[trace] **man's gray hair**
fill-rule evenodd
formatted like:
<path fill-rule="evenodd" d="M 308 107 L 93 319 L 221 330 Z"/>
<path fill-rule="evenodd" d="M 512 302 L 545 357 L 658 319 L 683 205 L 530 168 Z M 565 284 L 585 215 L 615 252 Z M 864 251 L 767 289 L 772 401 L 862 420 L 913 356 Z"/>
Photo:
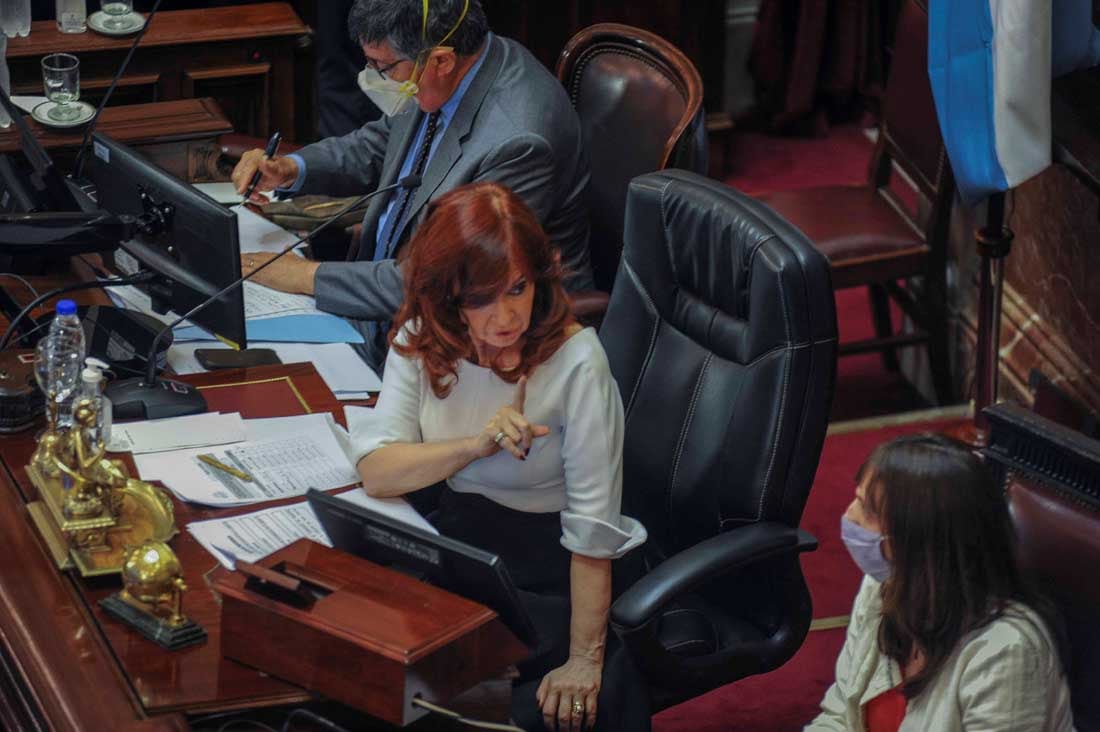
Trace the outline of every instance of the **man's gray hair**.
<path fill-rule="evenodd" d="M 459 21 L 467 0 L 429 0 L 426 39 L 423 35 L 423 0 L 356 0 L 349 14 L 348 27 L 352 40 L 361 45 L 388 41 L 396 53 L 407 59 L 415 59 L 419 53 L 438 44 Z M 480 48 L 489 30 L 487 18 L 479 0 L 469 0 L 469 7 L 461 23 L 443 45 L 453 47 L 458 55 L 471 55 Z"/>

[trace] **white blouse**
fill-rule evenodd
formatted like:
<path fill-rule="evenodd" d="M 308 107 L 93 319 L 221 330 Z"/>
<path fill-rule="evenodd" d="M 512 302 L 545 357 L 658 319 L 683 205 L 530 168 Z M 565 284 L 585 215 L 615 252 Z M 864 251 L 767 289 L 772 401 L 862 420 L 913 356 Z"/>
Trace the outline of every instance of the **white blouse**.
<path fill-rule="evenodd" d="M 523 412 L 530 423 L 550 426 L 550 434 L 535 439 L 525 462 L 504 451 L 473 461 L 446 480 L 455 492 L 479 493 L 511 509 L 537 513 L 561 512 L 562 545 L 571 552 L 595 558 L 617 558 L 643 543 L 648 535 L 640 522 L 620 514 L 622 479 L 623 406 L 604 351 L 593 329 L 585 328 L 571 337 L 547 360 L 529 375 Z M 491 369 L 461 360 L 455 384 L 446 399 L 436 398 L 420 360 L 404 357 L 391 348 L 386 363 L 382 389 L 371 418 L 352 428 L 350 456 L 354 464 L 385 444 L 438 441 L 475 436 L 502 406 L 512 403 L 517 386 L 501 380 Z M 405 343 L 404 331 L 396 339 Z"/>
<path fill-rule="evenodd" d="M 1074 732 L 1068 685 L 1053 641 L 1042 619 L 1024 604 L 1011 603 L 1000 617 L 966 636 L 921 694 L 910 700 L 899 732 Z M 878 634 L 882 610 L 879 582 L 866 576 L 855 600 L 845 643 L 837 660 L 835 680 L 822 701 L 820 714 L 803 732 L 864 732 L 865 728 L 863 705 L 902 682 L 899 666 L 878 650 Z"/>

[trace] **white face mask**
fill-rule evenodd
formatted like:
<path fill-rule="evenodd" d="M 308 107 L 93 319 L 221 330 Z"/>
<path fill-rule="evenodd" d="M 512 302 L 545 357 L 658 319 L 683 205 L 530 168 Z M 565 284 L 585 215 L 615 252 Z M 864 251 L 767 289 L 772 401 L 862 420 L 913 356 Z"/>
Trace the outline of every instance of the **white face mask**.
<path fill-rule="evenodd" d="M 401 82 L 382 76 L 372 68 L 366 67 L 359 74 L 357 78 L 359 87 L 376 106 L 387 116 L 394 116 L 406 110 L 419 90 L 418 86 L 415 82 L 409 81 Z"/>

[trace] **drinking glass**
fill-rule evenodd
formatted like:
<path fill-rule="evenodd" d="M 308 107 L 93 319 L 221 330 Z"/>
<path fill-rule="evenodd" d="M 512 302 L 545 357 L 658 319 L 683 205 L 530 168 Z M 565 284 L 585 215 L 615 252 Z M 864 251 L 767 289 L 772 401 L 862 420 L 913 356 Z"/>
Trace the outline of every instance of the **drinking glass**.
<path fill-rule="evenodd" d="M 55 102 L 55 106 L 48 110 L 47 116 L 56 121 L 62 122 L 71 121 L 80 115 L 80 107 L 68 104 L 79 100 L 79 60 L 71 54 L 57 53 L 45 56 L 42 60 L 43 79 L 45 94 L 49 100 Z"/>
<path fill-rule="evenodd" d="M 108 16 L 103 23 L 104 27 L 110 30 L 124 30 L 133 27 L 136 22 L 133 16 L 133 0 L 101 0 L 101 9 Z"/>

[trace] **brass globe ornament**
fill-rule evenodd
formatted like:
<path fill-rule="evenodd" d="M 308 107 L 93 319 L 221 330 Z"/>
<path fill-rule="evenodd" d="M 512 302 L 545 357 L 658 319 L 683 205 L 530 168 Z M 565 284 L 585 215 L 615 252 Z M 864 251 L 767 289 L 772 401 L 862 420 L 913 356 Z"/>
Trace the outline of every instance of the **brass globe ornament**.
<path fill-rule="evenodd" d="M 161 541 L 148 541 L 140 545 L 126 550 L 121 572 L 124 587 L 121 591 L 101 601 L 101 607 L 115 618 L 132 626 L 147 638 L 170 650 L 181 648 L 206 641 L 206 632 L 202 627 L 187 618 L 182 611 L 182 598 L 187 589 L 180 562 L 169 546 Z"/>

